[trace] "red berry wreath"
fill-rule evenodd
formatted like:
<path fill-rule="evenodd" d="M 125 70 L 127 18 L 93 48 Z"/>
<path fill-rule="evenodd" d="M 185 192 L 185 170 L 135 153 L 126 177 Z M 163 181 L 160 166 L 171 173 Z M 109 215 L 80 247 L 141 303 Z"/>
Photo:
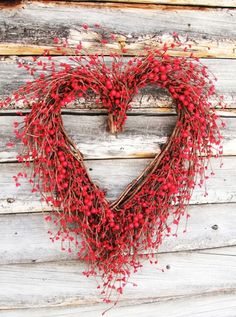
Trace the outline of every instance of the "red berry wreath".
<path fill-rule="evenodd" d="M 131 272 L 141 267 L 140 254 L 158 248 L 162 242 L 163 236 L 170 233 L 172 223 L 178 225 L 181 216 L 186 215 L 186 208 L 196 183 L 202 184 L 205 178 L 205 169 L 210 158 L 219 155 L 222 150 L 220 143 L 222 138 L 217 125 L 217 117 L 208 98 L 216 93 L 214 85 L 207 72 L 207 68 L 191 55 L 187 57 L 173 57 L 168 54 L 168 48 L 165 43 L 160 50 L 147 50 L 145 56 L 133 58 L 126 63 L 122 60 L 122 56 L 112 54 L 110 66 L 104 62 L 103 56 L 92 55 L 86 56 L 80 55 L 83 46 L 77 47 L 77 56 L 71 57 L 69 63 L 57 63 L 50 56 L 47 62 L 35 58 L 35 64 L 42 70 L 50 71 L 50 74 L 42 72 L 38 78 L 20 88 L 14 95 L 14 100 L 22 100 L 31 106 L 31 111 L 24 119 L 24 127 L 16 132 L 24 145 L 24 150 L 18 157 L 19 161 L 28 164 L 33 159 L 33 176 L 38 182 L 33 188 L 39 190 L 46 201 L 52 205 L 59 229 L 53 239 L 67 240 L 76 247 L 79 257 L 91 265 L 86 275 L 101 273 L 103 278 L 103 292 L 108 299 L 111 290 L 115 288 L 121 293 Z M 130 107 L 130 103 L 139 90 L 148 85 L 153 85 L 166 89 L 175 101 L 177 116 L 176 125 L 167 143 L 162 150 L 148 165 L 138 178 L 132 181 L 115 201 L 109 202 L 106 198 L 104 192 L 92 181 L 84 164 L 83 155 L 69 138 L 63 126 L 61 111 L 68 103 L 80 98 L 90 98 L 94 94 L 107 110 L 109 130 L 113 133 L 121 132 L 126 120 L 126 112 Z M 34 73 L 37 68 L 29 67 L 30 72 Z M 6 106 L 11 102 L 10 98 L 5 102 Z M 197 183 L 196 175 L 201 175 Z M 174 49 L 175 43 L 170 48 Z M 146 257 L 152 257 L 147 253 Z"/>

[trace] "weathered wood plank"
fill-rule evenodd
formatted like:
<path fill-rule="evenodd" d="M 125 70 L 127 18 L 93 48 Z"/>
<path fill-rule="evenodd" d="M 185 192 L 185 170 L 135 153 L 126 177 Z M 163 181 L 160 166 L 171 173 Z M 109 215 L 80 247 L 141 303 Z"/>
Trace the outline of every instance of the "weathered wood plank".
<path fill-rule="evenodd" d="M 118 3 L 120 2 L 128 4 L 130 3 L 141 4 L 145 3 L 146 4 L 170 5 L 172 5 L 176 6 L 178 5 L 191 6 L 196 6 L 217 7 L 236 7 L 236 1 L 234 0 L 215 0 L 214 2 L 210 0 L 124 0 L 110 0 L 109 3 Z M 4 2 L 0 4 L 0 8 L 11 8 L 15 6 L 22 7 L 24 3 L 23 4 L 21 0 L 14 0 L 9 3 L 10 2 Z M 95 1 L 87 0 L 82 1 L 80 0 L 70 0 L 66 2 L 78 2 L 82 3 L 97 2 L 109 2 L 105 0 L 93 0 Z M 37 0 L 31 0 L 31 2 L 40 2 Z M 64 2 L 66 0 L 58 0 L 57 2 L 63 1 Z M 51 1 L 46 1 L 49 2 Z"/>
<path fill-rule="evenodd" d="M 69 136 L 71 137 L 86 159 L 123 158 L 131 158 L 152 157 L 159 153 L 161 148 L 167 141 L 174 127 L 176 120 L 175 114 L 169 115 L 129 115 L 123 132 L 116 136 L 111 134 L 106 131 L 107 121 L 107 115 L 102 114 L 94 116 L 73 113 L 75 114 L 67 114 L 63 115 L 63 120 L 65 128 Z M 0 162 L 5 162 L 16 161 L 16 157 L 21 147 L 20 141 L 15 137 L 13 123 L 16 121 L 22 122 L 22 118 L 18 116 L 0 116 L 1 135 L 0 144 Z M 224 150 L 224 155 L 236 155 L 236 117 L 225 117 L 224 120 L 226 127 L 222 130 Z M 10 143 L 14 143 L 14 146 L 6 146 Z"/>
<path fill-rule="evenodd" d="M 124 0 L 111 0 L 108 2 L 120 3 L 118 2 L 127 3 L 133 3 L 140 4 L 144 3 L 151 4 L 174 5 L 174 6 L 178 5 L 197 6 L 220 7 L 236 7 L 236 1 L 234 0 L 213 0 L 215 1 L 209 0 Z M 107 0 L 94 0 L 94 2 L 107 2 Z M 82 2 L 79 0 L 72 0 L 76 2 Z M 86 0 L 83 2 L 90 2 L 90 0 Z M 61 1 L 65 1 L 63 0 L 58 0 Z"/>
<path fill-rule="evenodd" d="M 201 317 L 235 317 L 236 305 L 236 296 L 233 290 L 231 294 L 206 294 L 194 296 L 183 296 L 179 298 L 171 298 L 161 301 L 146 300 L 144 303 L 135 303 L 135 305 L 119 302 L 117 306 L 111 309 L 108 313 L 110 317 L 121 317 L 125 316 L 134 317 L 156 317 L 158 311 L 158 316 L 165 317 L 184 317 L 188 316 Z M 29 309 L 12 309 L 0 311 L 0 316 L 5 317 L 79 317 L 90 317 L 101 316 L 105 309 L 105 305 L 101 304 L 89 305 L 81 306 L 80 304 L 66 307 L 27 308 Z"/>
<path fill-rule="evenodd" d="M 170 35 L 174 31 L 180 34 L 183 40 L 187 38 L 189 43 L 193 44 L 192 48 L 199 57 L 206 57 L 235 58 L 235 40 L 236 36 L 235 29 L 235 11 L 231 9 L 215 9 L 203 8 L 196 10 L 191 7 L 163 6 L 157 6 L 149 4 L 123 4 L 115 3 L 111 4 L 95 3 L 49 3 L 27 3 L 21 8 L 2 9 L 0 13 L 1 34 L 0 39 L 0 51 L 2 55 L 40 55 L 45 48 L 52 48 L 53 55 L 60 53 L 53 47 L 52 40 L 55 36 L 65 38 L 72 44 L 81 40 L 85 43 L 88 52 L 107 53 L 111 51 L 119 51 L 120 47 L 119 41 L 108 38 L 108 42 L 102 49 L 98 41 L 102 34 L 106 37 L 111 32 L 125 40 L 128 55 L 140 53 L 146 45 L 157 45 L 157 36 L 161 36 L 165 40 L 170 40 Z M 100 22 L 105 27 L 100 31 L 93 28 L 87 32 L 81 32 L 80 26 L 85 23 L 92 25 Z M 173 54 L 177 55 L 184 54 L 176 49 Z"/>
<path fill-rule="evenodd" d="M 209 0 L 124 0 L 110 0 L 109 2 L 113 2 L 118 3 L 116 2 L 135 3 L 140 3 L 140 4 L 144 3 L 153 4 L 175 5 L 183 5 L 200 6 L 219 7 L 236 7 L 236 1 L 234 0 L 213 0 L 215 1 Z M 94 2 L 107 2 L 106 0 L 94 0 Z M 75 1 L 80 2 L 80 0 L 72 0 Z M 91 0 L 85 0 L 86 2 L 88 1 L 89 2 Z"/>
<path fill-rule="evenodd" d="M 67 252 L 62 252 L 60 242 L 52 243 L 49 239 L 48 230 L 55 232 L 57 228 L 52 224 L 44 221 L 44 214 L 22 214 L 0 215 L 0 230 L 1 234 L 0 247 L 0 264 L 41 262 L 65 260 L 72 259 L 76 259 L 76 252 L 69 255 Z M 236 203 L 233 204 L 192 205 L 188 209 L 190 216 L 187 229 L 187 233 L 183 233 L 185 226 L 185 219 L 182 220 L 178 229 L 178 238 L 172 237 L 166 237 L 158 252 L 170 252 L 192 250 L 200 250 L 212 248 L 217 248 L 236 244 L 236 234 L 235 230 L 236 224 L 236 219 L 235 215 Z M 214 249 L 215 254 L 219 254 L 218 249 Z M 173 227 L 173 234 L 176 230 L 175 225 Z"/>
<path fill-rule="evenodd" d="M 236 60 L 220 59 L 201 59 L 201 62 L 209 68 L 209 71 L 213 73 L 218 79 L 216 83 L 216 89 L 219 95 L 223 95 L 228 108 L 236 108 L 236 95 L 235 91 L 236 79 Z M 18 68 L 17 63 L 18 58 L 12 57 L 2 57 L 0 60 L 0 99 L 8 96 L 21 85 L 32 79 L 25 70 Z M 165 90 L 150 86 L 145 89 L 142 89 L 138 95 L 134 99 L 131 105 L 135 109 L 154 108 L 158 109 L 164 107 L 173 107 L 174 105 L 172 100 Z M 94 101 L 88 101 L 80 100 L 82 101 L 68 105 L 68 108 L 79 108 L 83 109 L 96 108 L 98 107 Z M 60 57 L 54 57 L 53 59 L 55 63 L 62 62 L 60 61 L 71 63 L 68 59 Z M 31 63 L 32 59 L 27 57 L 19 59 L 26 63 Z M 22 106 L 20 103 L 12 106 L 16 108 Z M 213 106 L 217 103 L 213 98 L 212 102 Z M 43 57 L 39 59 L 46 60 Z M 109 64 L 109 60 L 107 57 L 107 61 Z"/>
<path fill-rule="evenodd" d="M 141 272 L 133 275 L 130 281 L 138 284 L 138 288 L 128 284 L 120 302 L 124 304 L 135 305 L 147 302 L 162 302 L 166 300 L 194 296 L 201 294 L 206 294 L 211 295 L 218 294 L 231 293 L 235 292 L 236 286 L 236 281 L 233 277 L 236 273 L 236 264 L 235 257 L 231 257 L 222 255 L 202 254 L 197 252 L 189 253 L 181 253 L 162 254 L 158 255 L 159 261 L 158 268 L 165 269 L 164 273 L 159 270 L 155 267 L 145 262 Z M 55 262 L 28 264 L 6 265 L 0 266 L 0 309 L 7 309 L 60 306 L 73 305 L 93 305 L 99 302 L 99 291 L 96 289 L 97 283 L 93 278 L 86 279 L 82 273 L 87 267 L 78 261 L 70 262 L 66 262 Z"/>
<path fill-rule="evenodd" d="M 18 164 L 0 164 L 0 177 L 1 181 L 0 188 L 0 213 L 6 213 L 37 212 L 43 210 L 41 209 L 48 210 L 51 208 L 40 202 L 40 196 L 31 192 L 31 185 L 24 179 L 20 180 L 21 185 L 20 187 L 16 187 L 12 177 L 22 170 L 21 166 Z M 107 191 L 107 199 L 114 200 L 127 184 L 131 182 L 141 171 L 145 167 L 149 160 L 145 159 L 131 160 L 121 160 L 86 161 L 86 164 L 89 169 L 89 172 L 93 180 L 102 188 Z M 208 194 L 205 198 L 204 195 L 205 189 L 196 188 L 194 192 L 190 203 L 193 204 L 236 202 L 236 162 L 235 157 L 223 157 L 224 166 L 220 169 L 220 161 L 213 161 L 212 165 L 216 175 L 210 178 L 207 183 L 207 190 Z"/>
<path fill-rule="evenodd" d="M 64 118 L 65 128 L 67 129 L 68 133 L 74 140 L 77 145 L 79 144 L 80 149 L 86 158 L 131 157 L 140 157 L 152 155 L 160 150 L 160 146 L 167 141 L 167 137 L 171 132 L 174 126 L 176 118 L 175 116 L 165 117 L 159 117 L 141 116 L 130 117 L 126 125 L 125 132 L 117 136 L 112 135 L 107 132 L 106 133 L 107 115 L 95 116 L 83 116 L 65 115 Z M 18 119 L 23 120 L 15 116 L 0 116 L 1 135 L 0 144 L 0 160 L 5 161 L 16 160 L 17 153 L 21 145 L 15 138 L 13 130 L 13 123 Z M 13 147 L 6 147 L 6 144 L 12 141 L 17 145 Z"/>

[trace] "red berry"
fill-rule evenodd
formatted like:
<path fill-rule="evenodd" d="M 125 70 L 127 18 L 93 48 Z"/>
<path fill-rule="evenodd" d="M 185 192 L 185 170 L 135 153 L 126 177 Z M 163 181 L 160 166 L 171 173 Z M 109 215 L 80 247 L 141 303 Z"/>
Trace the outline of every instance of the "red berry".
<path fill-rule="evenodd" d="M 115 90 L 111 90 L 110 95 L 112 97 L 116 96 L 116 91 Z"/>
<path fill-rule="evenodd" d="M 160 71 L 162 72 L 166 72 L 166 67 L 163 65 L 160 66 Z"/>
<path fill-rule="evenodd" d="M 106 88 L 110 90 L 111 89 L 113 88 L 111 81 L 107 80 L 106 83 Z"/>
<path fill-rule="evenodd" d="M 167 79 L 167 76 L 164 74 L 161 75 L 161 80 L 164 81 Z"/>

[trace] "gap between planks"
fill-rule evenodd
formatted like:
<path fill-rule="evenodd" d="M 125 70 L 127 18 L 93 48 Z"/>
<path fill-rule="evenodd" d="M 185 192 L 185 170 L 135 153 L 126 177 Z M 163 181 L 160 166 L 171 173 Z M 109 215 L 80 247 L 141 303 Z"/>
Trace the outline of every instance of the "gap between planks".
<path fill-rule="evenodd" d="M 172 116 L 176 116 L 176 112 L 173 107 L 153 108 L 149 108 L 147 107 L 142 109 L 138 108 L 133 108 L 132 110 L 128 110 L 127 113 L 128 116 L 151 116 L 155 117 L 160 116 L 165 117 Z M 108 113 L 106 109 L 104 108 L 92 109 L 69 108 L 65 109 L 62 109 L 61 113 L 68 115 L 74 115 L 85 116 L 89 115 L 93 116 L 100 115 L 107 115 Z M 19 116 L 19 113 L 23 115 L 29 114 L 31 110 L 27 108 L 20 108 L 18 109 L 0 109 L 0 116 Z M 229 109 L 219 110 L 215 109 L 215 113 L 220 117 L 236 118 L 236 109 L 228 108 Z"/>

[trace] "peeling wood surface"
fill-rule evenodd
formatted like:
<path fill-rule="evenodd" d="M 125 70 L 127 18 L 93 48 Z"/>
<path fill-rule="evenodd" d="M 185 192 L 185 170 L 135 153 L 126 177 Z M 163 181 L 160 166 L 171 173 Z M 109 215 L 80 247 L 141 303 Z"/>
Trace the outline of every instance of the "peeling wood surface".
<path fill-rule="evenodd" d="M 71 254 L 61 251 L 61 242 L 52 243 L 49 239 L 48 230 L 56 233 L 56 225 L 47 222 L 43 219 L 47 214 L 36 213 L 34 214 L 25 214 L 0 215 L 0 230 L 1 234 L 0 253 L 0 264 L 29 263 L 76 259 L 76 252 Z M 182 219 L 178 229 L 178 238 L 174 237 L 165 237 L 162 245 L 158 251 L 161 252 L 170 252 L 196 250 L 207 252 L 205 249 L 222 247 L 236 245 L 236 219 L 235 215 L 236 209 L 236 203 L 231 204 L 193 205 L 187 208 L 190 216 L 186 233 L 183 233 L 185 226 L 185 218 Z M 172 232 L 175 233 L 177 227 L 173 225 Z M 219 253 L 218 249 L 213 252 Z M 71 248 L 74 249 L 72 244 Z"/>
<path fill-rule="evenodd" d="M 107 120 L 107 115 L 97 115 L 92 116 L 88 115 L 74 115 L 64 114 L 63 120 L 66 131 L 83 154 L 86 159 L 129 158 L 138 158 L 151 157 L 160 152 L 161 147 L 166 143 L 176 123 L 176 115 L 162 115 L 158 116 L 150 115 L 129 115 L 124 130 L 121 134 L 116 135 L 112 135 L 106 132 Z M 16 156 L 21 147 L 21 143 L 15 137 L 13 125 L 14 121 L 22 122 L 22 117 L 12 116 L 0 116 L 0 124 L 2 129 L 0 143 L 0 162 L 16 161 Z M 236 132 L 235 117 L 225 117 L 223 119 L 226 124 L 226 128 L 221 131 L 224 138 L 224 155 L 236 155 Z M 11 141 L 16 145 L 12 147 L 5 146 Z"/>
<path fill-rule="evenodd" d="M 227 108 L 236 108 L 236 94 L 235 90 L 236 82 L 236 60 L 222 59 L 201 59 L 200 61 L 209 68 L 209 72 L 213 73 L 217 77 L 216 87 L 217 93 L 224 96 L 225 103 Z M 12 92 L 28 81 L 33 79 L 25 70 L 18 68 L 17 59 L 28 64 L 32 62 L 32 58 L 2 57 L 0 60 L 0 98 L 3 98 L 12 94 Z M 142 89 L 138 95 L 134 99 L 131 106 L 136 109 L 153 108 L 157 110 L 161 107 L 173 107 L 173 103 L 172 99 L 165 90 L 150 86 L 145 89 Z M 68 105 L 69 108 L 74 107 L 87 109 L 97 107 L 94 102 L 83 100 L 72 105 Z M 66 61 L 72 63 L 69 60 L 61 57 L 54 57 L 54 62 L 57 63 Z M 213 106 L 216 102 L 213 98 L 212 102 Z M 45 58 L 41 58 L 39 59 L 45 60 Z M 109 64 L 109 59 L 106 60 Z"/>
<path fill-rule="evenodd" d="M 102 188 L 107 192 L 107 198 L 113 201 L 129 182 L 130 183 L 145 167 L 150 160 L 145 159 L 118 160 L 85 161 L 93 180 Z M 24 179 L 20 180 L 21 186 L 16 187 L 12 177 L 22 170 L 21 166 L 18 164 L 0 164 L 1 185 L 0 198 L 0 213 L 14 213 L 37 212 L 43 210 L 49 210 L 49 207 L 40 202 L 40 196 L 31 192 L 31 185 Z M 208 195 L 204 197 L 205 189 L 196 187 L 191 200 L 191 204 L 222 203 L 231 203 L 236 202 L 236 162 L 235 157 L 226 157 L 223 159 L 224 165 L 220 169 L 220 160 L 215 160 L 211 162 L 216 176 L 212 176 L 207 182 L 207 191 Z M 28 169 L 26 172 L 31 173 Z"/>
<path fill-rule="evenodd" d="M 166 317 L 184 317 L 188 316 L 201 317 L 205 316 L 214 317 L 235 317 L 236 305 L 236 296 L 234 292 L 230 292 L 233 294 L 223 294 L 215 292 L 217 293 L 188 296 L 181 296 L 161 301 L 156 301 L 152 299 L 146 300 L 142 303 L 137 303 L 134 305 L 119 303 L 118 306 L 108 311 L 109 317 L 118 317 L 122 316 L 137 317 L 152 317 L 157 316 Z M 12 309 L 8 310 L 0 311 L 0 316 L 5 317 L 79 317 L 96 317 L 101 316 L 104 311 L 107 307 L 104 305 L 100 304 L 81 306 L 77 303 L 76 305 L 60 307 L 35 308 L 21 309 Z"/>
<path fill-rule="evenodd" d="M 130 281 L 139 284 L 136 288 L 129 284 L 126 288 L 119 305 L 131 305 L 137 308 L 136 304 L 141 304 L 153 302 L 158 302 L 162 303 L 170 299 L 183 299 L 202 294 L 210 296 L 228 294 L 235 295 L 236 281 L 233 277 L 236 273 L 236 265 L 235 256 L 207 254 L 201 254 L 196 251 L 191 253 L 183 252 L 158 255 L 159 262 L 158 267 L 152 266 L 146 262 L 140 272 L 132 276 Z M 79 305 L 83 310 L 83 305 L 88 305 L 91 307 L 99 302 L 99 290 L 95 290 L 97 284 L 94 278 L 85 278 L 82 273 L 87 268 L 84 264 L 78 261 L 68 262 L 56 262 L 25 264 L 4 265 L 0 266 L 0 309 L 8 309 L 42 307 L 64 307 L 67 305 Z M 164 268 L 164 273 L 157 269 L 158 268 Z M 108 305 L 103 305 L 104 309 Z"/>
<path fill-rule="evenodd" d="M 236 21 L 235 17 L 236 13 L 233 9 L 202 9 L 194 10 L 190 7 L 142 5 L 114 4 L 105 5 L 101 3 L 68 3 L 64 2 L 59 5 L 58 1 L 54 3 L 31 2 L 25 3 L 22 8 L 1 10 L 0 15 L 0 55 L 40 55 L 45 48 L 53 48 L 53 37 L 66 38 L 71 45 L 77 43 L 82 40 L 88 52 L 105 53 L 112 50 L 119 51 L 120 47 L 119 43 L 107 38 L 108 42 L 102 49 L 97 40 L 104 35 L 106 37 L 108 32 L 125 38 L 127 54 L 135 55 L 141 52 L 146 45 L 157 45 L 157 37 L 161 36 L 163 40 L 171 40 L 173 31 L 178 32 L 183 41 L 188 40 L 197 56 L 202 57 L 235 58 Z M 92 26 L 98 22 L 105 27 L 99 31 L 93 27 L 87 32 L 82 32 L 80 26 L 85 23 Z M 177 50 L 172 53 L 178 55 L 183 54 Z M 53 54 L 59 54 L 54 48 Z"/>

